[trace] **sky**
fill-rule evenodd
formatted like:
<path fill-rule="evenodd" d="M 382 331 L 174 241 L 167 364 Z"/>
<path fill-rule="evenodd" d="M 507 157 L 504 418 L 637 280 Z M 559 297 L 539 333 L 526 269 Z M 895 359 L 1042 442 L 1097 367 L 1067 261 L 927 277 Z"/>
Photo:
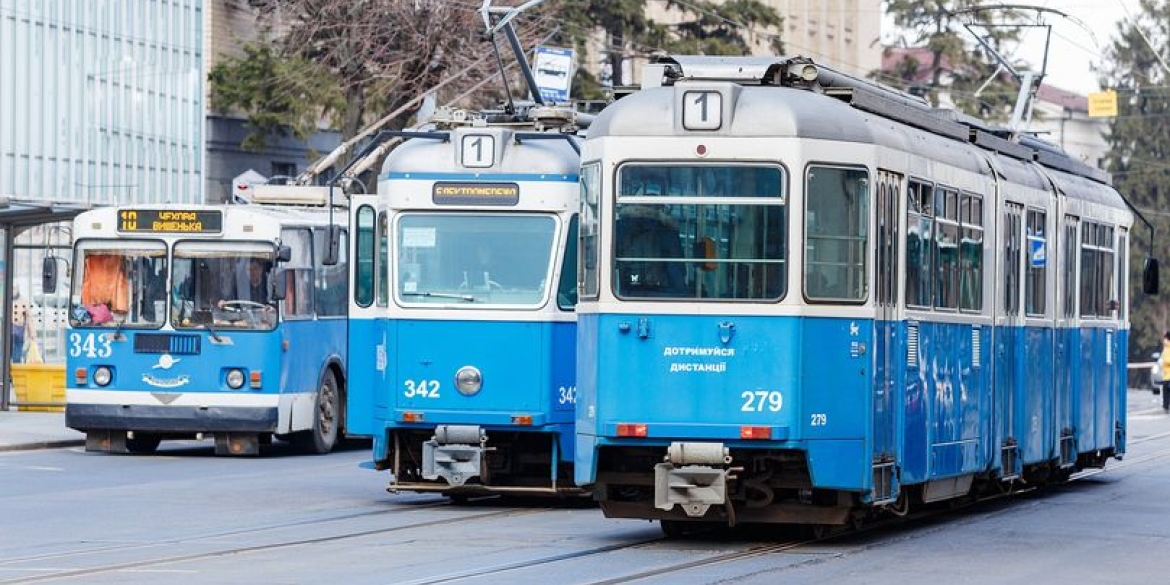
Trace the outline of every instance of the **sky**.
<path fill-rule="evenodd" d="M 1050 7 L 1067 14 L 1077 20 L 1067 19 L 1051 13 L 1045 14 L 1045 20 L 1052 28 L 1046 84 L 1084 94 L 1099 91 L 1098 76 L 1091 70 L 1090 63 L 1099 63 L 1101 54 L 1110 44 L 1119 23 L 1129 14 L 1138 14 L 1138 0 L 1033 0 L 1032 4 Z M 1036 28 L 1026 33 L 1019 56 L 1029 60 L 1038 69 L 1043 56 L 1044 38 L 1044 29 Z"/>
<path fill-rule="evenodd" d="M 1090 67 L 1090 63 L 1098 63 L 1104 50 L 1109 44 L 1118 23 L 1127 16 L 1126 7 L 1132 13 L 1137 14 L 1139 0 L 1023 0 L 1004 4 L 1028 4 L 1058 10 L 1073 18 L 1064 18 L 1054 13 L 1043 14 L 1044 23 L 1051 25 L 1051 43 L 1048 49 L 1048 66 L 1045 80 L 1046 84 L 1083 94 L 1100 91 L 1097 76 Z M 1024 29 L 1023 41 L 1013 57 L 1027 59 L 1038 71 L 1043 58 L 1045 29 L 1041 28 Z M 888 16 L 883 22 L 883 35 L 888 42 L 894 25 Z"/>

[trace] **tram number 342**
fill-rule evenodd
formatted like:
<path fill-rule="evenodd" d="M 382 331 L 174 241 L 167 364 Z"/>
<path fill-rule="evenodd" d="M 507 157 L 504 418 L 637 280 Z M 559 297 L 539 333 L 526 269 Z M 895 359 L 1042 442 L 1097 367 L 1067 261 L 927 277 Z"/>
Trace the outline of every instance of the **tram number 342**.
<path fill-rule="evenodd" d="M 419 397 L 420 398 L 440 398 L 439 390 L 440 384 L 438 380 L 424 380 L 406 380 L 404 383 L 404 396 L 407 398 Z"/>

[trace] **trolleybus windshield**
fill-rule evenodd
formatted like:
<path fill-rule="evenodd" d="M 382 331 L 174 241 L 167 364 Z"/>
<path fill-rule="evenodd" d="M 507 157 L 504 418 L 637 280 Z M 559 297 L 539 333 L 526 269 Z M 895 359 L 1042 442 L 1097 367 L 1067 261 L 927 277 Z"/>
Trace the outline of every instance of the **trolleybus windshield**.
<path fill-rule="evenodd" d="M 124 242 L 85 240 L 76 245 L 75 270 L 71 294 L 73 301 L 69 316 L 71 325 L 78 327 L 98 326 L 103 327 L 158 328 L 165 322 L 166 290 L 166 245 L 161 241 L 136 240 Z"/>
<path fill-rule="evenodd" d="M 620 167 L 614 217 L 613 272 L 615 295 L 624 298 L 779 300 L 786 292 L 787 229 L 783 171 L 779 166 L 715 164 L 700 165 L 628 164 Z"/>
<path fill-rule="evenodd" d="M 480 308 L 483 304 L 525 307 L 539 306 L 545 301 L 551 272 L 557 220 L 553 216 L 541 215 L 491 214 L 413 213 L 400 216 L 397 231 L 397 301 L 403 305 L 440 304 L 462 308 Z"/>
<path fill-rule="evenodd" d="M 276 326 L 275 302 L 271 299 L 271 285 L 273 250 L 271 244 L 239 242 L 213 242 L 188 241 L 175 243 L 173 254 L 172 295 L 171 309 L 173 326 L 177 329 L 201 329 L 210 326 L 214 329 L 270 330 Z"/>

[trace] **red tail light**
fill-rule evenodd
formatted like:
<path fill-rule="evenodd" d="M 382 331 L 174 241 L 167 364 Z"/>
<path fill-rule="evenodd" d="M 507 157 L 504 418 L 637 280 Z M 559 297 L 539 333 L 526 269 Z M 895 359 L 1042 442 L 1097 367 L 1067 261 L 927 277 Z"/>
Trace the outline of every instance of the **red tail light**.
<path fill-rule="evenodd" d="M 771 439 L 771 427 L 765 426 L 741 426 L 740 433 L 740 438 L 747 440 L 766 440 Z"/>
<path fill-rule="evenodd" d="M 646 437 L 648 432 L 648 428 L 646 424 L 638 423 L 622 423 L 617 425 L 617 435 L 620 437 Z"/>

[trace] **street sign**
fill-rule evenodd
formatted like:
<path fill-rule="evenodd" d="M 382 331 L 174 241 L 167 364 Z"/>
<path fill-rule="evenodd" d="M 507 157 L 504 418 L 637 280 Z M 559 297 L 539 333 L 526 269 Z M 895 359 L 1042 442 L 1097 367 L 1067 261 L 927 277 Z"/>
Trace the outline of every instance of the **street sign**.
<path fill-rule="evenodd" d="M 541 95 L 546 101 L 559 102 L 568 102 L 574 66 L 574 49 L 538 46 L 535 53 L 533 71 L 536 83 Z"/>
<path fill-rule="evenodd" d="M 1104 92 L 1091 93 L 1087 96 L 1088 100 L 1088 113 L 1091 118 L 1106 117 L 1116 117 L 1118 112 L 1117 95 L 1115 91 L 1109 90 Z"/>

